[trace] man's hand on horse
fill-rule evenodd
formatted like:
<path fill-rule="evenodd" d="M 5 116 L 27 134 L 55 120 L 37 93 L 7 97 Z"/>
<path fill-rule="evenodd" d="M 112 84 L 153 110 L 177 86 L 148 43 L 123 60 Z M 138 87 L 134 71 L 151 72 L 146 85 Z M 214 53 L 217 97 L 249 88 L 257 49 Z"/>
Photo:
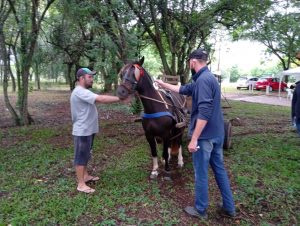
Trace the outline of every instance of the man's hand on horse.
<path fill-rule="evenodd" d="M 164 84 L 165 86 L 165 83 L 161 80 L 159 79 L 154 81 L 159 88 L 165 88 Z"/>
<path fill-rule="evenodd" d="M 124 104 L 128 104 L 131 103 L 132 99 L 132 95 L 129 95 L 129 96 L 125 98 L 120 98 L 119 96 L 120 101 Z"/>

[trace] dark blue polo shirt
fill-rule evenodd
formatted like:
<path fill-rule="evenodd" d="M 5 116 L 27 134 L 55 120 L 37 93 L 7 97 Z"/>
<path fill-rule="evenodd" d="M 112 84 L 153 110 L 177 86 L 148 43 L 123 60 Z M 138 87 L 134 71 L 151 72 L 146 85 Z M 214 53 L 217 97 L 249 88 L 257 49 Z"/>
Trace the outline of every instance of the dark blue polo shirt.
<path fill-rule="evenodd" d="M 300 119 L 300 81 L 297 81 L 296 84 L 296 86 L 293 93 L 292 104 L 292 117 L 297 117 L 297 119 Z"/>
<path fill-rule="evenodd" d="M 197 119 L 207 120 L 207 123 L 200 136 L 199 139 L 209 139 L 217 137 L 224 137 L 224 126 L 223 115 L 221 107 L 221 94 L 220 87 L 217 80 L 207 67 L 204 67 L 196 73 L 193 77 L 193 82 L 189 84 L 180 87 L 179 93 L 185 95 L 192 96 L 192 104 L 191 121 L 189 127 L 189 136 L 192 136 L 196 123 Z"/>

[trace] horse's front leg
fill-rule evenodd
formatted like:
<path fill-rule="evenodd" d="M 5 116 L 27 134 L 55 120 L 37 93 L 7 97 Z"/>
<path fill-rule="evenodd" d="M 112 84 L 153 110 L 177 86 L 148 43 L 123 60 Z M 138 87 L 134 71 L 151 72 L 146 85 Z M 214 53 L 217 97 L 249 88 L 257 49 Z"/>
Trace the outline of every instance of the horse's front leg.
<path fill-rule="evenodd" d="M 156 145 L 156 141 L 154 137 L 152 135 L 146 134 L 146 138 L 150 146 L 152 158 L 153 164 L 152 172 L 151 173 L 150 178 L 153 179 L 157 178 L 158 174 L 158 161 Z"/>

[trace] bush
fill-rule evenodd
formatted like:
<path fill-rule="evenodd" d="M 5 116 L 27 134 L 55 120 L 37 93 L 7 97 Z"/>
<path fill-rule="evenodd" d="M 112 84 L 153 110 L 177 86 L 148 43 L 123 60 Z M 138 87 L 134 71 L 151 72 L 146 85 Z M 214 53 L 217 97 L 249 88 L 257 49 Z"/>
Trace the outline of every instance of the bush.
<path fill-rule="evenodd" d="M 142 110 L 143 109 L 142 104 L 139 98 L 135 98 L 130 107 L 130 112 L 134 114 L 140 114 Z"/>

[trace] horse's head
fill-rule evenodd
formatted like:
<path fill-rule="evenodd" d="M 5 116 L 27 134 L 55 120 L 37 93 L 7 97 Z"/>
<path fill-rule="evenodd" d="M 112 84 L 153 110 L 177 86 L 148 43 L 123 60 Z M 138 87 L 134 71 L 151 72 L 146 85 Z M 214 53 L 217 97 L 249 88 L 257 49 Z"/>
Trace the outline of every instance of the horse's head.
<path fill-rule="evenodd" d="M 120 99 L 126 99 L 129 95 L 134 93 L 137 89 L 138 83 L 142 77 L 143 77 L 145 72 L 143 68 L 142 69 L 142 65 L 144 61 L 144 57 L 142 57 L 139 61 L 131 63 L 129 63 L 122 67 L 119 74 L 120 75 L 121 83 L 118 87 L 117 90 L 117 94 Z"/>

